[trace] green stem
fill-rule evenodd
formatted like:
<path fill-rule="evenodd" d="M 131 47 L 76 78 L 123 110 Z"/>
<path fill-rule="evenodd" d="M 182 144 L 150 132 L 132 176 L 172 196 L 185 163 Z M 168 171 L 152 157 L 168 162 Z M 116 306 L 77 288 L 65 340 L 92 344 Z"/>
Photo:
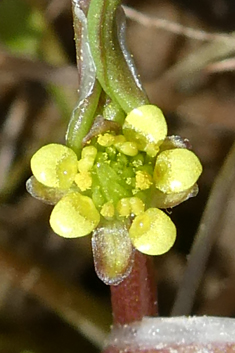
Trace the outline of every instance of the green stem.
<path fill-rule="evenodd" d="M 117 9 L 120 4 L 120 0 L 92 0 L 88 12 L 88 36 L 92 54 L 96 67 L 98 80 L 99 80 L 104 91 L 109 95 L 113 102 L 117 102 L 126 113 L 137 107 L 148 103 L 147 97 L 143 90 L 136 83 L 136 81 L 125 58 L 120 46 L 117 34 L 116 13 Z"/>
<path fill-rule="evenodd" d="M 101 93 L 101 87 L 96 77 L 96 69 L 90 50 L 87 29 L 87 20 L 86 15 L 88 6 L 88 2 L 80 1 L 73 2 L 73 15 L 75 38 L 77 61 L 79 85 L 79 101 L 73 112 L 66 134 L 66 144 L 75 151 L 79 158 L 82 147 L 84 137 L 87 135 L 94 121 Z"/>
<path fill-rule="evenodd" d="M 101 92 L 101 86 L 97 80 L 94 85 L 92 93 L 87 97 L 74 109 L 67 131 L 66 135 L 66 139 L 67 145 L 71 148 L 77 153 L 78 157 L 80 157 L 80 154 L 84 137 L 88 134 L 94 121 L 95 115 L 96 110 L 98 105 Z"/>

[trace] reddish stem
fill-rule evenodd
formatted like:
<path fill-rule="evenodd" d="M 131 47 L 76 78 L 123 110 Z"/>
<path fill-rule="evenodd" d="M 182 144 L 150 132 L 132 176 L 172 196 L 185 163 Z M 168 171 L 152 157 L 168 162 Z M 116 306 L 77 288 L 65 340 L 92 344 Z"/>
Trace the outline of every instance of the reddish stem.
<path fill-rule="evenodd" d="M 113 313 L 113 320 L 114 324 L 122 324 L 120 325 L 128 324 L 135 321 L 140 321 L 145 316 L 157 316 L 157 304 L 156 287 L 154 283 L 154 274 L 152 258 L 139 252 L 136 249 L 133 268 L 131 274 L 122 282 L 116 286 L 111 286 L 111 298 Z"/>

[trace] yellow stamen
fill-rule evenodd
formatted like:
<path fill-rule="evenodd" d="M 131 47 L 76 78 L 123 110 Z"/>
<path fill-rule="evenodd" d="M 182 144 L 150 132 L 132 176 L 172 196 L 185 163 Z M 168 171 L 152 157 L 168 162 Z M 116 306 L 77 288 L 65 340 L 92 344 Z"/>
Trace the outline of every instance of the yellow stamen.
<path fill-rule="evenodd" d="M 132 156 L 132 157 L 137 155 L 138 154 L 138 150 L 137 145 L 135 142 L 127 142 L 129 141 L 123 143 L 119 143 L 115 145 L 118 150 L 122 153 L 128 156 Z"/>
<path fill-rule="evenodd" d="M 78 170 L 81 172 L 85 172 L 91 170 L 92 166 L 93 168 L 94 163 L 97 153 L 97 149 L 93 146 L 87 146 L 85 147 L 84 147 L 81 154 L 81 158 L 78 162 Z"/>
<path fill-rule="evenodd" d="M 98 144 L 104 147 L 108 147 L 114 144 L 115 140 L 114 136 L 108 133 L 103 134 L 105 135 L 99 135 L 97 140 Z"/>
<path fill-rule="evenodd" d="M 102 207 L 100 212 L 103 217 L 108 218 L 108 219 L 113 217 L 115 212 L 114 206 L 112 202 L 110 201 L 106 203 L 102 206 Z"/>
<path fill-rule="evenodd" d="M 118 201 L 120 202 L 118 202 L 116 207 L 117 211 L 121 217 L 126 217 L 130 216 L 131 212 L 130 198 L 123 198 Z"/>
<path fill-rule="evenodd" d="M 122 143 L 126 142 L 126 137 L 125 139 L 124 135 L 118 135 L 114 136 L 114 144 L 116 147 L 116 144 Z"/>
<path fill-rule="evenodd" d="M 86 171 L 79 173 L 75 176 L 75 182 L 80 189 L 82 191 L 86 191 L 86 190 L 91 188 L 92 184 L 92 178 L 90 172 Z"/>
<path fill-rule="evenodd" d="M 141 199 L 137 197 L 131 197 L 129 200 L 131 208 L 131 212 L 136 215 L 139 215 L 140 213 L 144 212 L 145 206 L 145 205 Z"/>
<path fill-rule="evenodd" d="M 152 178 L 150 174 L 149 174 L 145 171 L 137 171 L 136 174 L 136 188 L 141 190 L 145 190 L 149 188 L 152 184 Z"/>
<path fill-rule="evenodd" d="M 82 149 L 81 156 L 83 158 L 92 157 L 94 160 L 97 154 L 97 150 L 94 146 L 90 145 L 92 146 L 87 146 Z"/>
<path fill-rule="evenodd" d="M 153 143 L 150 143 L 146 146 L 145 151 L 147 154 L 148 155 L 151 157 L 155 157 L 159 151 L 159 147 L 157 146 Z"/>

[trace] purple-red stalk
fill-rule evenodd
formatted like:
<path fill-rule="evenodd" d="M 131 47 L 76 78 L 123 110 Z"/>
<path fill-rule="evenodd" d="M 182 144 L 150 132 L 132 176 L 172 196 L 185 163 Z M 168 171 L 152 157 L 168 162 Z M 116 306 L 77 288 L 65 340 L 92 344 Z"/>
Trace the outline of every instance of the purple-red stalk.
<path fill-rule="evenodd" d="M 132 271 L 129 276 L 116 286 L 111 286 L 111 298 L 113 314 L 113 325 L 119 324 L 122 325 L 131 323 L 136 321 L 140 321 L 145 316 L 157 316 L 157 302 L 156 287 L 154 279 L 154 274 L 153 261 L 151 257 L 143 254 L 136 250 L 135 253 L 134 263 Z"/>

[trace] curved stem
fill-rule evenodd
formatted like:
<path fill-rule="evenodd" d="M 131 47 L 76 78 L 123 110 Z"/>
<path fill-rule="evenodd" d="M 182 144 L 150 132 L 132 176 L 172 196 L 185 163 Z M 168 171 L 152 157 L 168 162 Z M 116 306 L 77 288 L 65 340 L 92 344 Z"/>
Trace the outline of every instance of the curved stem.
<path fill-rule="evenodd" d="M 103 89 L 110 97 L 113 101 L 118 103 L 125 112 L 128 112 L 137 107 L 149 103 L 146 95 L 142 88 L 138 86 L 126 58 L 122 50 L 124 50 L 124 45 L 122 49 L 119 42 L 117 25 L 116 20 L 121 21 L 120 16 L 116 18 L 116 12 L 120 4 L 121 0 L 92 0 L 88 12 L 88 31 L 89 41 L 93 58 L 94 59 L 97 71 L 97 76 Z"/>
<path fill-rule="evenodd" d="M 78 105 L 74 110 L 71 118 L 69 123 L 66 135 L 66 142 L 68 147 L 72 148 L 79 157 L 81 152 L 83 139 L 87 135 L 91 128 L 94 121 L 95 115 L 96 110 L 98 105 L 101 92 L 101 87 L 98 81 L 96 81 L 91 94 L 83 100 Z"/>
<path fill-rule="evenodd" d="M 90 50 L 88 39 L 86 14 L 88 10 L 89 2 L 78 0 L 73 0 L 72 4 L 75 38 L 77 61 L 79 85 L 79 101 L 73 112 L 71 119 L 69 123 L 66 135 L 66 144 L 75 151 L 79 157 L 81 152 L 83 139 L 88 133 L 94 121 L 101 93 L 101 87 L 96 78 L 96 69 Z"/>

